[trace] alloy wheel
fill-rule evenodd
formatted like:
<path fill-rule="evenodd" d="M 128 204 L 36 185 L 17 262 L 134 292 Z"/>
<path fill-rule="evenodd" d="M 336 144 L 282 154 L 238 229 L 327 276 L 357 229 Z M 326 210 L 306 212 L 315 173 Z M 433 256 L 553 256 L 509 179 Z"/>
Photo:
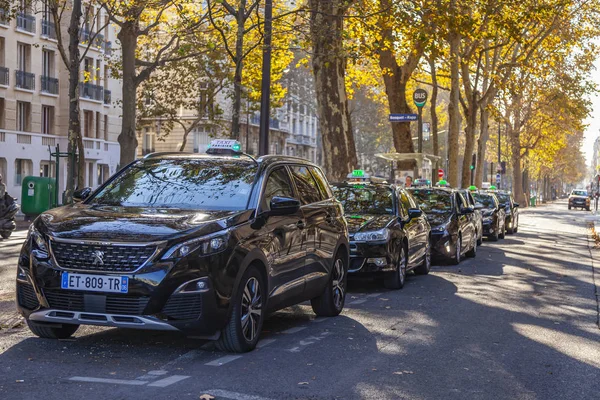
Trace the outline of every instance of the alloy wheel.
<path fill-rule="evenodd" d="M 252 276 L 246 283 L 242 296 L 241 311 L 241 320 L 242 332 L 245 338 L 248 342 L 252 342 L 258 334 L 259 327 L 262 314 L 262 295 L 259 280 Z"/>
<path fill-rule="evenodd" d="M 345 276 L 344 265 L 342 260 L 338 258 L 334 264 L 332 284 L 333 286 L 333 298 L 335 307 L 338 309 L 341 307 L 344 300 L 345 287 Z"/>

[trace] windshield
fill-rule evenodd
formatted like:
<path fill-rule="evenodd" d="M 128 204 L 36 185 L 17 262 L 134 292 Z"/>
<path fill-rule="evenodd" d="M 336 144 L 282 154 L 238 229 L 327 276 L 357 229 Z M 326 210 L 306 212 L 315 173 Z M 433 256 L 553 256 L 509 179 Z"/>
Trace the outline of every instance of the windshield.
<path fill-rule="evenodd" d="M 510 195 L 502 193 L 497 193 L 496 195 L 498 199 L 501 204 L 510 205 Z"/>
<path fill-rule="evenodd" d="M 434 189 L 419 189 L 410 191 L 418 204 L 420 209 L 427 214 L 444 214 L 451 213 L 453 205 L 452 202 L 452 193 L 447 191 Z"/>
<path fill-rule="evenodd" d="M 375 214 L 379 215 L 388 214 L 394 214 L 393 190 L 389 188 L 376 188 L 363 185 L 356 185 L 354 186 L 333 186 L 334 195 L 343 205 L 345 214 L 349 215 L 354 214 Z"/>
<path fill-rule="evenodd" d="M 476 204 L 476 206 L 480 205 L 487 209 L 496 208 L 496 204 L 492 195 L 476 193 L 473 196 L 475 200 Z"/>
<path fill-rule="evenodd" d="M 579 190 L 573 190 L 572 193 L 572 195 L 581 196 L 587 196 L 587 191 Z"/>
<path fill-rule="evenodd" d="M 257 167 L 254 163 L 244 160 L 202 159 L 151 159 L 137 162 L 117 177 L 93 197 L 88 203 L 98 205 L 167 208 L 234 211 L 246 209 Z"/>

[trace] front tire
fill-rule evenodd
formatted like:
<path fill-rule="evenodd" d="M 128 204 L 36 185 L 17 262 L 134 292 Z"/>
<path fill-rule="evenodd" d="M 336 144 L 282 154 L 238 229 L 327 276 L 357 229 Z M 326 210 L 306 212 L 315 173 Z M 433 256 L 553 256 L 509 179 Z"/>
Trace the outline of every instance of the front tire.
<path fill-rule="evenodd" d="M 428 244 L 426 251 L 423 262 L 417 267 L 414 270 L 415 274 L 420 275 L 426 275 L 430 272 L 431 266 L 431 249 L 429 245 Z"/>
<path fill-rule="evenodd" d="M 68 324 L 39 324 L 33 321 L 26 320 L 28 326 L 31 332 L 37 336 L 41 338 L 54 339 L 65 339 L 69 338 L 76 332 L 80 325 Z"/>
<path fill-rule="evenodd" d="M 329 281 L 321 295 L 311 300 L 311 304 L 313 311 L 317 316 L 332 317 L 339 315 L 343 309 L 345 301 L 347 282 L 347 264 L 341 255 L 338 254 L 335 260 Z"/>
<path fill-rule="evenodd" d="M 265 315 L 266 285 L 264 285 L 264 280 L 258 269 L 254 266 L 250 266 L 243 276 L 238 291 L 235 295 L 233 309 L 228 322 L 221 332 L 221 336 L 216 343 L 217 348 L 223 351 L 238 353 L 248 352 L 254 349 L 258 341 L 264 320 Z"/>
<path fill-rule="evenodd" d="M 476 241 L 477 240 L 473 241 L 473 245 L 471 249 L 466 254 L 466 256 L 471 258 L 475 258 L 477 254 L 477 246 Z"/>
<path fill-rule="evenodd" d="M 455 248 L 455 253 L 452 259 L 452 261 L 454 265 L 458 265 L 460 263 L 462 254 L 462 239 L 460 235 L 459 234 Z"/>
<path fill-rule="evenodd" d="M 506 234 L 506 222 L 502 227 L 501 232 L 500 230 L 499 237 L 500 239 L 504 239 Z"/>
<path fill-rule="evenodd" d="M 400 255 L 397 269 L 384 278 L 384 286 L 388 289 L 395 290 L 402 289 L 404 286 L 406 278 L 406 274 L 407 262 L 406 251 L 404 246 L 402 246 L 400 251 Z"/>
<path fill-rule="evenodd" d="M 12 232 L 13 231 L 2 231 L 1 233 L 0 231 L 0 235 L 3 239 L 7 239 L 11 236 Z"/>

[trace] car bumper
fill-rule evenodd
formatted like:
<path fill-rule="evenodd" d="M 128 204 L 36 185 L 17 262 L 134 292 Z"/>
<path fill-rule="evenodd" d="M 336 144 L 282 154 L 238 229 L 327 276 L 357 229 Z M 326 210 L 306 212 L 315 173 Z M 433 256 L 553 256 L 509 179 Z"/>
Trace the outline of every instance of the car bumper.
<path fill-rule="evenodd" d="M 589 207 L 590 203 L 588 203 L 584 201 L 570 201 L 569 203 L 571 207 L 580 207 L 582 208 Z"/>
<path fill-rule="evenodd" d="M 17 278 L 16 289 L 17 308 L 21 315 L 27 319 L 39 323 L 55 323 L 105 326 L 140 329 L 189 332 L 200 336 L 213 337 L 225 325 L 228 307 L 218 306 L 217 297 L 212 279 L 206 275 L 207 288 L 200 292 L 188 293 L 176 293 L 176 289 L 183 283 L 199 278 L 196 274 L 190 274 L 189 268 L 171 275 L 174 268 L 173 263 L 149 265 L 151 272 L 116 275 L 129 277 L 129 291 L 125 294 L 61 289 L 61 277 L 63 270 L 54 266 L 49 262 L 39 262 L 33 257 L 21 257 L 19 268 L 25 275 Z M 22 261 L 28 261 L 28 267 Z"/>
<path fill-rule="evenodd" d="M 496 225 L 494 222 L 490 222 L 488 223 L 484 223 L 483 226 L 483 234 L 486 236 L 490 236 L 495 234 L 496 232 Z"/>
<path fill-rule="evenodd" d="M 395 269 L 394 261 L 388 243 L 373 244 L 350 242 L 350 263 L 348 272 L 352 275 L 357 275 L 375 273 L 381 272 L 394 271 Z"/>
<path fill-rule="evenodd" d="M 456 240 L 451 235 L 446 233 L 442 233 L 432 232 L 431 237 L 431 243 L 432 255 L 436 257 L 442 257 L 449 258 L 453 257 L 455 253 L 454 249 Z"/>

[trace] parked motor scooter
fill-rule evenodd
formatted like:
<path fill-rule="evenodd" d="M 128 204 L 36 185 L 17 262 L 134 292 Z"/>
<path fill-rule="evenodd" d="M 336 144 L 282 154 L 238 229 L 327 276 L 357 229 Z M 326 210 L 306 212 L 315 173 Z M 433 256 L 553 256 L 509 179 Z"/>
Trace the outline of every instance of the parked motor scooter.
<path fill-rule="evenodd" d="M 8 239 L 16 228 L 15 217 L 16 213 L 19 211 L 20 207 L 16 202 L 16 199 L 12 197 L 5 193 L 4 197 L 0 201 L 0 236 L 4 239 Z"/>

